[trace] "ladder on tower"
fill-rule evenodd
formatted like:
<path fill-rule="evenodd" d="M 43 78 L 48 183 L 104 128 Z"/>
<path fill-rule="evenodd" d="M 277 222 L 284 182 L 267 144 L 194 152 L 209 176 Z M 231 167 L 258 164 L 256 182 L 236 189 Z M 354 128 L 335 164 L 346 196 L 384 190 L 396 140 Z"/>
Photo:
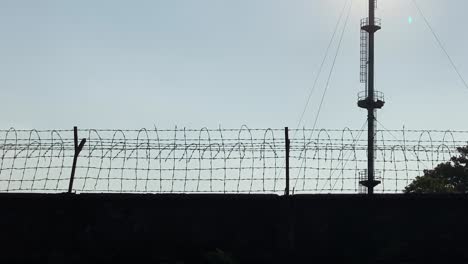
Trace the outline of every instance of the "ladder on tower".
<path fill-rule="evenodd" d="M 367 31 L 361 29 L 360 44 L 360 82 L 363 83 L 367 83 L 368 71 L 368 32 L 365 32 Z"/>
<path fill-rule="evenodd" d="M 360 45 L 360 82 L 366 84 L 366 92 L 367 90 L 368 67 L 368 49 L 369 47 L 368 32 L 362 29 L 361 28 Z M 361 27 L 364 25 L 369 25 L 369 21 L 368 19 L 364 19 L 362 20 L 361 21 Z M 377 0 L 374 0 L 374 6 L 376 10 L 377 8 Z M 376 19 L 375 24 L 380 24 L 379 19 Z"/>

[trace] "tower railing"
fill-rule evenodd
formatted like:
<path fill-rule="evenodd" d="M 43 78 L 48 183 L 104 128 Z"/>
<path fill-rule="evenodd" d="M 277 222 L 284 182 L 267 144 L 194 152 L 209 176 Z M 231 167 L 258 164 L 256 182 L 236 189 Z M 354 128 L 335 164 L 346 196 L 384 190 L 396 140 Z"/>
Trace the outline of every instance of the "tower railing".
<path fill-rule="evenodd" d="M 361 27 L 369 26 L 370 25 L 369 20 L 369 18 L 362 18 L 360 24 L 361 22 Z M 382 23 L 382 22 L 381 18 L 375 18 L 374 23 L 375 26 L 381 27 Z"/>
<path fill-rule="evenodd" d="M 374 91 L 374 98 L 371 98 L 376 101 L 380 101 L 385 102 L 385 97 L 383 92 L 378 91 Z M 358 101 L 363 101 L 368 99 L 368 91 L 366 90 L 367 91 L 362 91 L 358 93 Z"/>

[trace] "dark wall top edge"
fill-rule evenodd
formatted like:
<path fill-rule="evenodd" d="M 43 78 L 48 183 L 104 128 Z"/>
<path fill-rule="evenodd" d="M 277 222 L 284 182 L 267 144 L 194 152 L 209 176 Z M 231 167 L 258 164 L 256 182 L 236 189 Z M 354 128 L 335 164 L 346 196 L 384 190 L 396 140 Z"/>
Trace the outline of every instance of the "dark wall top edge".
<path fill-rule="evenodd" d="M 395 199 L 400 200 L 407 200 L 442 199 L 452 199 L 468 200 L 468 194 L 377 194 L 370 196 L 363 194 L 303 194 L 287 196 L 283 196 L 274 194 L 212 194 L 205 193 L 201 194 L 185 194 L 181 193 L 175 194 L 152 194 L 130 193 L 82 193 L 78 194 L 58 193 L 0 193 L 0 199 L 5 198 L 74 198 L 78 199 L 83 198 L 96 198 L 127 199 L 206 199 L 250 199 L 254 200 L 261 199 L 281 199 L 304 200 L 313 200 L 317 199 L 322 200 L 340 200 L 344 199 L 349 200 L 391 200 Z"/>

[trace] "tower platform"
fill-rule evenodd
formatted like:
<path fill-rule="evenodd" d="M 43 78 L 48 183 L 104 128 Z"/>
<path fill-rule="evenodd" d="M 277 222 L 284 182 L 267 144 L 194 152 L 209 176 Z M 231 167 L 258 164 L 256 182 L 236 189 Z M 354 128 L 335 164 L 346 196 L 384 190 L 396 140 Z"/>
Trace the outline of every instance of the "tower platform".
<path fill-rule="evenodd" d="M 374 94 L 374 98 L 370 98 L 368 95 L 367 91 L 363 91 L 358 94 L 358 105 L 360 108 L 367 109 L 380 109 L 385 105 L 385 101 L 384 94 L 381 92 L 375 91 Z"/>
<path fill-rule="evenodd" d="M 374 23 L 373 25 L 370 25 L 369 20 L 369 18 L 365 18 L 361 20 L 361 29 L 368 32 L 369 33 L 374 33 L 381 29 L 381 19 L 379 18 L 375 18 Z"/>

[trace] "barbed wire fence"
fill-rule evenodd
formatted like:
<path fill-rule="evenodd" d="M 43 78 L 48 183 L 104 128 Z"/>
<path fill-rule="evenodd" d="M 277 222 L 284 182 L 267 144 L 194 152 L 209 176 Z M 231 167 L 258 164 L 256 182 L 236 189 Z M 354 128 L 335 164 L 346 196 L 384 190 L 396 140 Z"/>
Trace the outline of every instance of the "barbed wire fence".
<path fill-rule="evenodd" d="M 76 173 L 73 182 L 73 191 L 79 193 L 270 193 L 284 194 L 286 186 L 285 168 L 286 158 L 285 129 L 251 129 L 244 126 L 239 129 L 189 129 L 185 128 L 125 130 L 101 129 L 79 129 L 79 136 L 86 139 L 86 143 L 77 160 Z M 363 191 L 359 185 L 360 178 L 366 175 L 367 157 L 367 146 L 366 131 L 347 129 L 338 130 L 322 129 L 313 130 L 305 129 L 289 130 L 290 143 L 289 154 L 289 182 L 292 193 L 358 193 Z M 74 130 L 17 130 L 13 129 L 0 130 L 0 192 L 32 192 L 55 193 L 68 191 L 75 152 Z M 376 193 L 399 193 L 417 176 L 421 176 L 424 169 L 431 169 L 439 163 L 449 161 L 451 157 L 457 154 L 456 147 L 467 145 L 468 131 L 406 130 L 377 130 L 376 161 L 376 174 L 383 183 L 376 187 Z"/>

